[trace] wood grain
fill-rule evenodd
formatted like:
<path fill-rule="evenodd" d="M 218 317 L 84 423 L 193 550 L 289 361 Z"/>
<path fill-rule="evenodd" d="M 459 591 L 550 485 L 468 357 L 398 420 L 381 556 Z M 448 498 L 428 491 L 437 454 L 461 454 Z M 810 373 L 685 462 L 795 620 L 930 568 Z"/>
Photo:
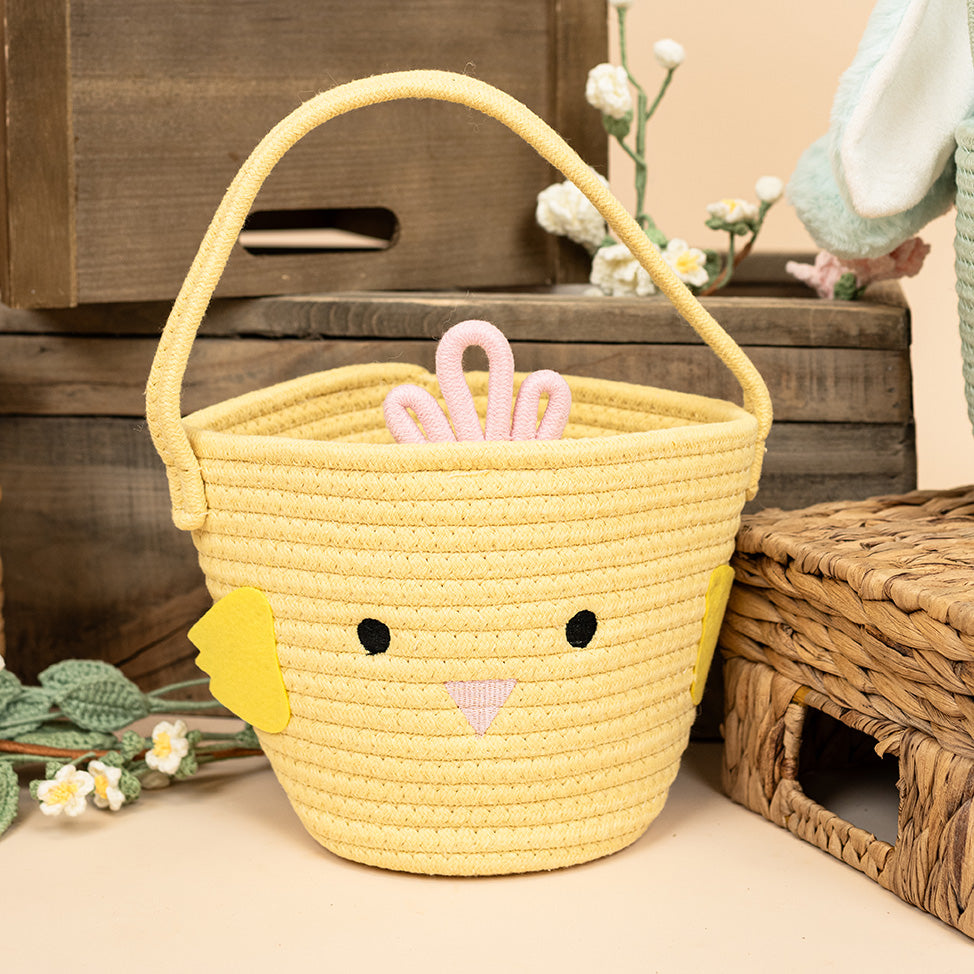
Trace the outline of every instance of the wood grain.
<path fill-rule="evenodd" d="M 580 94 L 584 92 L 588 74 L 594 65 L 606 57 L 593 61 L 594 45 L 589 33 L 592 29 L 606 28 L 605 22 L 593 26 L 593 5 L 587 0 L 551 0 L 552 22 L 551 43 L 549 47 L 549 90 L 551 94 L 550 114 L 547 119 L 559 133 L 564 134 L 576 152 L 604 175 L 608 177 L 607 143 L 602 125 L 592 125 L 592 108 Z M 547 243 L 553 272 L 549 283 L 588 280 L 591 262 L 586 251 L 565 238 L 548 235 Z M 598 42 L 602 51 L 608 51 L 608 38 L 599 36 Z M 552 171 L 550 182 L 562 181 L 561 174 Z"/>
<path fill-rule="evenodd" d="M 8 251 L 5 303 L 25 307 L 59 307 L 78 302 L 166 300 L 174 297 L 226 186 L 253 146 L 278 120 L 315 93 L 354 78 L 405 68 L 438 68 L 469 74 L 501 87 L 556 124 L 594 166 L 605 171 L 608 149 L 598 114 L 584 104 L 582 68 L 606 59 L 607 23 L 604 7 L 584 0 L 502 0 L 477 6 L 452 0 L 325 2 L 318 0 L 169 0 L 3 0 L 8 52 L 6 87 L 8 170 L 7 222 L 20 249 Z M 386 206 L 399 217 L 400 235 L 386 252 L 255 256 L 236 248 L 220 287 L 223 295 L 290 293 L 327 289 L 524 285 L 585 277 L 584 260 L 560 250 L 533 220 L 535 196 L 555 178 L 548 164 L 498 123 L 460 107 L 425 100 L 380 106 L 335 120 L 297 145 L 266 182 L 255 207 L 266 210 Z M 52 241 L 59 244 L 52 261 L 39 261 Z"/>
<path fill-rule="evenodd" d="M 3 107 L 0 188 L 0 299 L 9 304 L 62 306 L 76 303 L 74 177 L 72 125 L 70 109 L 68 4 L 63 0 L 0 0 L 0 27 L 4 54 L 0 98 Z"/>
<path fill-rule="evenodd" d="M 156 686 L 186 671 L 190 652 L 184 633 L 208 605 L 190 538 L 173 529 L 169 518 L 166 481 L 145 429 L 129 419 L 97 418 L 5 418 L 0 425 L 0 453 L 3 457 L 4 500 L 0 508 L 0 536 L 3 542 L 8 662 L 21 677 L 30 678 L 47 663 L 70 656 L 100 658 L 124 665 L 128 673 Z"/>
<path fill-rule="evenodd" d="M 0 358 L 18 365 L 0 373 L 0 413 L 43 415 L 119 415 L 137 417 L 144 413 L 143 388 L 157 343 L 144 338 L 0 335 Z M 911 416 L 910 363 L 907 351 L 865 349 L 789 348 L 749 347 L 749 356 L 767 380 L 778 421 L 887 423 L 908 421 Z M 431 340 L 336 340 L 202 338 L 196 344 L 183 392 L 184 412 L 287 379 L 340 366 L 379 361 L 405 361 L 434 369 L 435 342 Z M 527 342 L 512 342 L 518 369 L 552 368 L 563 373 L 613 379 L 735 400 L 741 399 L 736 380 L 705 346 Z"/>
<path fill-rule="evenodd" d="M 664 297 L 607 299 L 580 295 L 575 287 L 527 293 L 471 292 L 385 292 L 290 295 L 212 302 L 200 334 L 207 336 L 254 336 L 284 338 L 384 338 L 438 339 L 450 325 L 470 317 L 493 321 L 513 340 L 532 341 L 675 344 L 700 343 L 698 338 Z M 910 341 L 909 313 L 897 300 L 903 297 L 899 288 L 883 295 L 888 301 L 833 302 L 810 297 L 806 288 L 793 287 L 784 294 L 768 294 L 769 287 L 742 285 L 735 293 L 705 299 L 705 306 L 741 346 L 908 349 Z M 158 335 L 169 313 L 169 304 L 135 302 L 50 310 L 19 310 L 0 307 L 0 333 L 51 334 Z M 784 255 L 767 255 L 762 264 L 783 264 Z"/>

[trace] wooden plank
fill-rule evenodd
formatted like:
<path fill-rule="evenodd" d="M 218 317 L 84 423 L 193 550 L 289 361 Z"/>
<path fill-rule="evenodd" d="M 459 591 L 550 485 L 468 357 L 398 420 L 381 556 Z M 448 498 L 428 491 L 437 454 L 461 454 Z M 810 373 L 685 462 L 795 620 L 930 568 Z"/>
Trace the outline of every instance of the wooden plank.
<path fill-rule="evenodd" d="M 400 229 L 392 247 L 382 251 L 252 255 L 236 246 L 217 293 L 239 295 L 306 292 L 317 289 L 438 287 L 540 284 L 548 277 L 546 235 L 529 220 L 537 193 L 546 185 L 547 167 L 524 145 L 493 122 L 471 133 L 469 113 L 455 106 L 422 102 L 404 109 L 403 102 L 336 119 L 298 145 L 264 185 L 257 209 L 384 207 L 394 212 Z M 213 166 L 208 156 L 215 152 L 211 114 L 247 122 L 236 107 L 239 94 L 184 109 L 181 120 L 193 153 L 165 154 L 165 171 L 157 171 L 156 155 L 149 151 L 154 132 L 164 128 L 172 109 L 167 99 L 146 107 L 140 92 L 112 96 L 125 112 L 140 120 L 126 136 L 129 154 L 103 134 L 114 119 L 87 124 L 79 148 L 78 181 L 79 301 L 138 300 L 174 297 L 236 166 Z M 245 156 L 256 142 L 259 132 L 220 132 L 224 144 Z M 490 220 L 479 219 L 471 198 L 471 179 L 477 183 L 476 197 L 490 208 Z M 297 104 L 290 98 L 264 115 L 285 115 Z M 105 207 L 109 184 L 125 205 Z M 450 153 L 431 153 L 430 144 L 451 144 Z M 139 198 L 147 186 L 154 187 L 148 200 Z"/>
<path fill-rule="evenodd" d="M 583 97 L 588 73 L 598 62 L 592 60 L 594 50 L 608 52 L 608 17 L 593 17 L 592 4 L 587 0 L 551 0 L 553 23 L 549 59 L 552 80 L 550 87 L 551 107 L 547 118 L 558 133 L 565 133 L 574 149 L 588 164 L 607 177 L 608 173 L 608 143 L 602 127 L 591 125 L 591 107 Z M 553 269 L 552 283 L 588 280 L 592 260 L 582 247 L 566 239 L 549 235 L 548 246 Z M 561 182 L 564 177 L 552 169 L 550 182 Z"/>
<path fill-rule="evenodd" d="M 553 101 L 556 5 L 544 0 L 507 0 L 477 5 L 440 0 L 391 5 L 387 0 L 360 0 L 354 5 L 305 0 L 244 0 L 230 16 L 225 4 L 192 0 L 73 0 L 71 5 L 73 117 L 76 141 L 79 295 L 80 302 L 162 299 L 174 296 L 222 193 L 242 159 L 273 124 L 313 93 L 345 80 L 383 71 L 424 66 L 469 73 L 506 89 L 545 115 Z M 255 256 L 236 248 L 221 285 L 222 294 L 266 294 L 321 289 L 429 287 L 540 284 L 552 278 L 548 236 L 533 223 L 534 197 L 552 178 L 547 164 L 500 126 L 459 107 L 426 102 L 402 102 L 335 120 L 294 148 L 262 188 L 258 209 L 386 206 L 397 214 L 401 228 L 394 246 L 382 252 Z M 605 58 L 605 11 L 575 1 L 576 18 L 599 27 L 578 34 L 578 58 L 594 63 Z M 596 112 L 576 116 L 583 130 L 564 133 L 596 144 L 602 129 Z M 605 164 L 604 134 L 593 162 Z M 325 33 L 307 26 L 327 21 Z"/>
<path fill-rule="evenodd" d="M 69 108 L 69 47 L 68 4 L 63 0 L 1 0 L 0 11 L 2 19 L 3 68 L 2 171 L 0 182 L 0 238 L 3 242 L 0 263 L 0 298 L 6 303 L 26 306 L 75 304 L 77 297 L 72 126 Z"/>
<path fill-rule="evenodd" d="M 438 338 L 449 326 L 468 317 L 492 320 L 513 340 L 574 342 L 679 344 L 698 343 L 697 337 L 664 297 L 641 299 L 585 297 L 562 288 L 537 293 L 459 292 L 318 294 L 215 301 L 209 309 L 201 332 L 206 337 L 240 335 L 288 338 Z M 801 289 L 795 297 L 713 297 L 704 300 L 705 306 L 742 346 L 756 346 L 909 349 L 909 315 L 904 305 L 892 302 L 833 302 L 800 296 L 808 293 Z M 170 311 L 168 302 L 91 305 L 55 310 L 22 310 L 0 307 L 0 333 L 158 335 Z M 902 292 L 895 286 L 890 297 L 902 299 Z"/>
<path fill-rule="evenodd" d="M 70 655 L 102 658 L 124 665 L 125 671 L 148 687 L 193 675 L 192 652 L 184 634 L 209 604 L 190 537 L 171 524 L 165 474 L 143 425 L 125 417 L 9 417 L 0 418 L 0 454 L 3 458 L 3 499 L 0 510 L 9 665 L 27 679 L 53 661 Z M 765 479 L 757 502 L 792 507 L 846 495 L 895 492 L 912 487 L 912 427 L 859 424 L 778 424 L 771 434 Z"/>
<path fill-rule="evenodd" d="M 409 4 L 362 0 L 353 5 L 307 0 L 242 0 L 231 10 L 216 0 L 1 0 L 4 40 L 4 131 L 7 201 L 0 286 L 6 303 L 26 307 L 173 297 L 227 184 L 251 148 L 279 119 L 316 92 L 355 77 L 416 66 L 456 70 L 496 84 L 550 118 L 557 101 L 552 85 L 577 82 L 580 67 L 606 58 L 607 28 L 604 10 L 582 0 L 505 0 L 473 6 L 454 0 L 418 0 Z M 380 107 L 333 122 L 298 145 L 266 182 L 257 208 L 288 209 L 389 205 L 402 224 L 394 246 L 383 252 L 256 256 L 237 248 L 221 286 L 223 294 L 257 294 L 371 286 L 384 288 L 539 284 L 585 277 L 583 260 L 560 250 L 533 221 L 534 196 L 554 179 L 548 165 L 504 128 L 462 108 L 422 101 Z M 606 166 L 607 145 L 596 111 L 577 111 L 560 116 L 579 128 L 563 131 L 597 167 Z M 579 28 L 570 46 L 565 34 Z"/>
<path fill-rule="evenodd" d="M 686 344 L 701 341 L 665 298 L 609 298 L 571 294 L 448 294 L 314 295 L 260 299 L 247 305 L 214 307 L 203 326 L 207 335 L 235 333 L 278 335 L 437 338 L 452 324 L 465 318 L 487 318 L 502 328 L 511 340 L 618 343 Z M 909 345 L 909 317 L 903 310 L 886 304 L 831 302 L 801 297 L 719 297 L 706 298 L 703 305 L 742 346 L 765 346 L 907 349 Z"/>
<path fill-rule="evenodd" d="M 143 392 L 156 342 L 145 338 L 0 335 L 0 359 L 12 365 L 0 375 L 0 412 L 9 414 L 141 416 L 144 411 Z M 778 421 L 890 423 L 910 421 L 913 412 L 909 355 L 907 351 L 858 349 L 756 347 L 747 350 L 756 366 L 767 379 Z M 197 343 L 184 386 L 183 409 L 187 411 L 283 380 L 344 365 L 378 361 L 404 361 L 434 368 L 434 341 L 248 339 L 201 338 Z M 546 367 L 568 374 L 598 377 L 739 400 L 737 381 L 704 345 L 676 345 L 513 342 L 516 364 L 524 372 Z"/>
<path fill-rule="evenodd" d="M 858 499 L 882 494 L 906 492 L 916 488 L 915 430 L 912 423 L 892 424 L 833 423 L 823 424 L 776 422 L 769 436 L 759 495 L 745 507 L 746 514 L 769 506 L 795 510 L 825 500 L 836 501 Z"/>
<path fill-rule="evenodd" d="M 51 662 L 69 656 L 91 656 L 124 665 L 127 673 L 153 686 L 186 674 L 189 651 L 184 632 L 208 605 L 190 538 L 174 529 L 169 518 L 166 480 L 145 430 L 127 419 L 5 418 L 0 424 L 0 453 L 3 457 L 4 498 L 0 508 L 0 536 L 3 540 L 5 604 L 9 664 L 26 679 Z"/>

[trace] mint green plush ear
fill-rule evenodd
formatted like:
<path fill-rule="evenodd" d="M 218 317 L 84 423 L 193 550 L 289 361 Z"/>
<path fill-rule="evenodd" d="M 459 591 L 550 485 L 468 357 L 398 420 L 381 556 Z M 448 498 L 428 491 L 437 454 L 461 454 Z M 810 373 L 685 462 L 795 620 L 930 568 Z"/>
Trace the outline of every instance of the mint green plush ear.
<path fill-rule="evenodd" d="M 197 660 L 198 667 L 210 675 L 210 689 L 216 700 L 259 730 L 277 734 L 287 726 L 290 716 L 289 700 L 277 656 L 273 616 L 269 602 L 258 589 L 241 587 L 219 600 L 189 631 L 189 638 L 200 651 Z"/>
<path fill-rule="evenodd" d="M 952 0 L 909 0 L 904 10 L 902 0 L 877 3 L 851 68 L 842 80 L 834 108 L 834 127 L 838 127 L 837 148 L 850 200 L 856 213 L 868 218 L 885 217 L 911 209 L 923 200 L 953 155 L 955 147 L 954 131 L 974 107 L 974 74 L 965 4 Z"/>
<path fill-rule="evenodd" d="M 974 78 L 965 5 L 957 0 L 878 0 L 852 64 L 842 77 L 834 100 L 830 130 L 801 156 L 788 186 L 788 197 L 817 245 L 843 259 L 884 256 L 951 207 L 955 190 L 953 159 L 955 126 L 974 110 Z"/>

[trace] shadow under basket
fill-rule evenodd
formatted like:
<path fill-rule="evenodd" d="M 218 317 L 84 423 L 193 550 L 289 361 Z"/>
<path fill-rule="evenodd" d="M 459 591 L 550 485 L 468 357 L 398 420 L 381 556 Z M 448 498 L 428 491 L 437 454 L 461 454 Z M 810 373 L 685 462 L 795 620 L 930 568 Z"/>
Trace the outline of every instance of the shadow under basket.
<path fill-rule="evenodd" d="M 732 564 L 737 578 L 719 640 L 725 657 L 724 788 L 731 798 L 859 870 L 895 894 L 974 938 L 974 605 L 974 487 L 945 492 L 922 491 L 848 504 L 824 504 L 793 512 L 770 510 L 745 518 Z M 809 797 L 815 769 L 840 773 L 858 767 L 870 775 L 882 762 L 897 766 L 898 808 L 896 831 L 887 842 Z M 864 743 L 875 752 L 863 763 Z"/>

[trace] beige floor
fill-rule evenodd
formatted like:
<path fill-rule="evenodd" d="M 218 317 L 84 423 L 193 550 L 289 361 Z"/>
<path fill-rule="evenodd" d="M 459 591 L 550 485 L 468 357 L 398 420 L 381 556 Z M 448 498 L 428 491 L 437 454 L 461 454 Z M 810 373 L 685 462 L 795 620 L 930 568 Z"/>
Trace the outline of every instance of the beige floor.
<path fill-rule="evenodd" d="M 300 970 L 380 974 L 420 971 L 634 974 L 720 972 L 901 972 L 922 969 L 948 974 L 972 970 L 974 943 L 939 921 L 903 903 L 855 871 L 731 802 L 718 791 L 718 744 L 693 744 L 661 816 L 637 844 L 608 859 L 548 874 L 462 880 L 408 876 L 350 864 L 322 850 L 303 831 L 262 759 L 214 770 L 191 782 L 153 793 L 114 816 L 91 809 L 75 822 L 46 818 L 26 800 L 22 818 L 0 842 L 0 929 L 5 933 L 1 969 L 11 972 L 181 972 L 262 972 Z M 895 814 L 895 793 L 878 796 L 867 791 L 853 797 L 846 815 Z"/>

